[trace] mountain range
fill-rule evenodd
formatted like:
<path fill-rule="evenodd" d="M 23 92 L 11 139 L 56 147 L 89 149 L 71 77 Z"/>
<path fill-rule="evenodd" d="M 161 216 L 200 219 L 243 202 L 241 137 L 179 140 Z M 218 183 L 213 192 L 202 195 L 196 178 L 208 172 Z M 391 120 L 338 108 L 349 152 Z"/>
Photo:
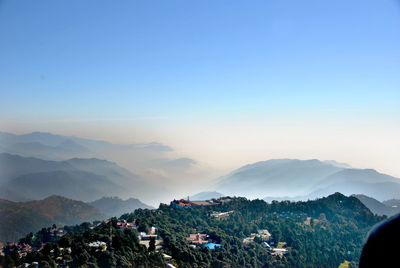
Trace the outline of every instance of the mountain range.
<path fill-rule="evenodd" d="M 4 152 L 8 153 L 34 157 L 50 160 L 63 160 L 75 157 L 76 156 L 89 157 L 93 155 L 98 155 L 111 150 L 116 151 L 130 150 L 144 152 L 166 152 L 173 150 L 168 146 L 155 142 L 144 144 L 129 144 L 125 145 L 119 144 L 114 144 L 106 141 L 86 139 L 73 136 L 66 136 L 43 132 L 35 132 L 19 135 L 6 132 L 0 132 L 0 152 Z"/>
<path fill-rule="evenodd" d="M 228 195 L 245 196 L 249 198 L 263 198 L 267 201 L 276 200 L 307 200 L 329 195 L 336 192 L 340 192 L 345 195 L 362 194 L 369 196 L 381 201 L 393 198 L 400 199 L 400 179 L 384 174 L 378 172 L 372 169 L 358 169 L 352 168 L 347 165 L 333 161 L 306 160 L 290 159 L 274 159 L 244 166 L 218 179 L 214 187 L 215 191 L 221 191 Z"/>
<path fill-rule="evenodd" d="M 107 196 L 116 196 L 127 199 L 133 196 L 153 205 L 160 201 L 169 200 L 175 196 L 171 192 L 180 193 L 184 189 L 194 185 L 186 185 L 189 175 L 194 184 L 200 181 L 192 170 L 198 163 L 192 159 L 184 157 L 176 158 L 166 157 L 166 153 L 173 152 L 172 148 L 156 142 L 124 145 L 95 140 L 37 132 L 22 135 L 0 132 L 0 166 L 0 198 L 16 201 L 24 201 L 41 199 L 53 194 L 61 195 L 78 200 L 89 202 Z M 346 164 L 333 161 L 286 159 L 273 159 L 243 166 L 216 180 L 207 189 L 230 196 L 245 196 L 249 198 L 262 198 L 268 201 L 285 199 L 302 200 L 313 199 L 337 192 L 347 195 L 362 194 L 382 201 L 392 199 L 400 199 L 400 180 L 372 169 L 356 169 Z M 210 199 L 214 194 L 193 197 L 196 199 Z M 118 159 L 117 162 L 103 159 Z"/>
<path fill-rule="evenodd" d="M 24 201 L 41 199 L 54 194 L 59 195 L 78 200 L 87 201 L 92 201 L 100 198 L 104 196 L 118 196 L 128 198 L 132 196 L 139 198 L 151 198 L 153 192 L 166 192 L 162 189 L 149 183 L 143 178 L 119 166 L 115 163 L 94 158 L 90 159 L 85 159 L 75 158 L 63 161 L 52 161 L 29 157 L 24 157 L 1 152 L 0 157 L 0 198 L 15 201 Z"/>
<path fill-rule="evenodd" d="M 179 155 L 169 146 L 156 142 L 124 144 L 117 144 L 105 141 L 88 139 L 72 136 L 65 136 L 51 133 L 41 132 L 35 132 L 24 134 L 16 134 L 5 132 L 0 132 L 0 153 L 5 153 L 46 160 L 51 161 L 63 161 L 74 158 L 84 159 L 89 159 L 93 158 L 102 159 L 117 163 L 118 165 L 143 178 L 147 181 L 164 189 L 159 195 L 164 194 L 165 190 L 179 192 L 177 187 L 182 185 L 186 182 L 188 176 L 199 179 L 204 177 L 204 172 L 210 172 L 209 168 L 205 171 L 198 162 L 190 158 Z M 168 200 L 172 196 L 168 194 Z M 170 185 L 173 181 L 174 186 Z"/>

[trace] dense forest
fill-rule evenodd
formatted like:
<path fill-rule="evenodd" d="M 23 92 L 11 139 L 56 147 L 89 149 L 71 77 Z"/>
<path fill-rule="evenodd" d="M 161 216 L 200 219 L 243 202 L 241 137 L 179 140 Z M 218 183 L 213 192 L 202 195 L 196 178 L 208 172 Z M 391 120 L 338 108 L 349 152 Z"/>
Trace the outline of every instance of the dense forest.
<path fill-rule="evenodd" d="M 372 226 L 385 218 L 374 215 L 355 197 L 348 197 L 337 193 L 328 197 L 312 201 L 302 202 L 274 201 L 270 203 L 260 200 L 248 200 L 244 198 L 226 198 L 222 204 L 209 206 L 200 206 L 178 209 L 162 203 L 156 210 L 138 209 L 133 213 L 93 225 L 87 223 L 79 226 L 64 228 L 68 232 L 57 241 L 49 242 L 39 251 L 28 253 L 24 258 L 12 253 L 1 258 L 1 263 L 4 267 L 37 261 L 41 267 L 54 267 L 61 264 L 59 259 L 73 267 L 165 267 L 169 264 L 178 267 L 337 267 L 346 260 L 352 266 L 356 266 L 368 232 Z M 268 242 L 272 247 L 285 249 L 285 254 L 275 254 L 271 248 L 264 248 L 262 239 L 257 237 L 250 243 L 244 243 L 244 239 L 260 230 L 268 230 L 271 236 Z M 156 226 L 157 234 L 162 240 L 161 247 L 156 249 L 154 240 L 150 239 L 150 247 L 139 243 L 139 236 L 141 232 L 149 233 L 151 228 Z M 189 234 L 207 234 L 207 240 L 221 246 L 211 249 L 203 245 L 194 246 L 187 241 Z M 135 223 L 136 229 L 119 229 L 117 223 L 123 220 Z M 109 246 L 105 249 L 101 250 L 88 246 L 92 241 L 100 241 Z M 34 236 L 36 243 L 45 236 L 30 235 L 20 241 L 31 244 Z M 228 217 L 220 218 L 212 216 L 215 211 L 222 212 L 231 211 Z"/>

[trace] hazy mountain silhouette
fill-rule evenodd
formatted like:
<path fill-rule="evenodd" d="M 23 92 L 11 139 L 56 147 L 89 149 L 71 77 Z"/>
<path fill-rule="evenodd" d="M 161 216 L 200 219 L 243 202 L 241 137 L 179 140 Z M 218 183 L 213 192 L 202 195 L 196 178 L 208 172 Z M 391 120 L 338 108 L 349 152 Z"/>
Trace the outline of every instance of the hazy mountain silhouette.
<path fill-rule="evenodd" d="M 278 159 L 272 160 L 264 161 L 244 166 L 234 171 L 228 175 L 219 179 L 215 190 L 223 192 L 228 195 L 234 195 L 238 196 L 242 195 L 253 198 L 265 197 L 267 195 L 275 196 L 298 195 L 302 195 L 308 193 L 312 190 L 314 185 L 320 182 L 328 176 L 343 169 L 317 160 Z"/>
<path fill-rule="evenodd" d="M 330 161 L 285 159 L 274 159 L 267 161 L 259 162 L 239 168 L 228 175 L 219 179 L 214 189 L 222 191 L 228 195 L 243 195 L 252 198 L 265 198 L 266 201 L 277 200 L 304 200 L 327 196 L 336 192 L 340 192 L 346 195 L 359 194 L 363 194 L 377 199 L 381 201 L 393 198 L 400 198 L 400 179 L 387 175 L 383 174 L 371 169 L 363 169 L 341 168 L 348 165 Z"/>
<path fill-rule="evenodd" d="M 45 172 L 58 171 L 67 171 L 78 170 L 71 165 L 71 164 L 67 162 L 57 161 L 49 161 L 31 157 L 23 157 L 18 155 L 14 155 L 6 153 L 0 153 L 0 183 L 4 183 L 19 176 L 31 173 Z"/>
<path fill-rule="evenodd" d="M 169 146 L 156 142 L 129 144 L 116 144 L 105 141 L 88 139 L 71 136 L 64 136 L 50 133 L 36 132 L 19 135 L 4 132 L 0 132 L 0 153 L 7 153 L 20 155 L 26 157 L 32 157 L 51 161 L 58 160 L 56 161 L 67 160 L 73 158 L 94 158 L 103 159 L 114 162 L 143 178 L 152 184 L 170 191 L 175 191 L 178 185 L 181 186 L 187 183 L 187 177 L 190 176 L 200 183 L 200 178 L 204 178 L 204 172 L 211 172 L 200 168 L 196 161 L 187 157 L 177 156 Z"/>
<path fill-rule="evenodd" d="M 382 202 L 382 203 L 388 206 L 395 208 L 400 208 L 400 199 L 390 199 L 388 200 Z"/>
<path fill-rule="evenodd" d="M 208 191 L 206 192 L 201 192 L 194 195 L 190 196 L 190 200 L 195 201 L 206 200 L 217 199 L 225 196 L 225 195 L 215 191 Z"/>
<path fill-rule="evenodd" d="M 75 157 L 91 157 L 99 155 L 97 154 L 104 155 L 106 152 L 118 150 L 120 151 L 124 150 L 137 151 L 143 153 L 158 153 L 172 151 L 172 148 L 156 142 L 153 142 L 145 144 L 130 144 L 126 145 L 116 144 L 104 141 L 86 139 L 73 136 L 64 136 L 50 133 L 40 132 L 35 132 L 19 135 L 4 132 L 0 132 L 0 148 L 3 152 L 41 158 L 41 159 L 52 160 L 63 160 Z"/>
<path fill-rule="evenodd" d="M 326 179 L 315 186 L 316 190 L 309 195 L 310 198 L 314 198 L 331 194 L 338 191 L 346 195 L 358 194 L 362 194 L 376 199 L 382 201 L 394 198 L 400 198 L 400 179 L 384 174 L 378 172 L 372 169 L 345 169 L 329 176 Z"/>
<path fill-rule="evenodd" d="M 398 208 L 394 208 L 379 201 L 373 198 L 369 197 L 365 195 L 351 195 L 353 196 L 360 200 L 365 206 L 371 210 L 374 214 L 381 215 L 391 216 L 396 214 L 400 212 L 400 207 Z"/>
<path fill-rule="evenodd" d="M 33 173 L 22 175 L 10 181 L 3 186 L 1 192 L 1 197 L 9 200 L 18 201 L 23 201 L 41 199 L 53 194 L 58 195 L 63 195 L 69 198 L 85 201 L 90 201 L 110 193 L 122 195 L 126 195 L 126 192 L 124 188 L 111 181 L 106 177 L 83 171 L 54 171 L 50 172 L 45 172 Z"/>
<path fill-rule="evenodd" d="M 144 209 L 152 209 L 154 208 L 142 202 L 138 199 L 134 198 L 130 198 L 126 200 L 122 200 L 121 198 L 117 197 L 105 197 L 89 203 L 88 204 L 100 210 L 104 214 L 109 217 L 115 216 L 118 217 L 126 213 L 132 213 L 134 210 L 139 208 Z"/>
<path fill-rule="evenodd" d="M 371 169 L 344 169 L 331 175 L 316 185 L 315 188 L 323 188 L 338 184 L 351 182 L 370 183 L 376 183 L 389 182 L 400 183 L 400 179 L 384 174 L 380 173 L 375 170 Z"/>
<path fill-rule="evenodd" d="M 6 199 L 14 201 L 24 201 L 37 199 L 41 199 L 53 194 L 62 195 L 76 200 L 91 201 L 110 195 L 124 197 L 135 196 L 139 198 L 144 198 L 152 196 L 157 193 L 163 193 L 165 190 L 149 183 L 143 178 L 132 173 L 116 164 L 105 160 L 95 159 L 79 159 L 77 158 L 64 161 L 48 161 L 30 157 L 29 158 L 4 153 L 0 154 L 1 176 L 1 182 L 0 197 Z"/>

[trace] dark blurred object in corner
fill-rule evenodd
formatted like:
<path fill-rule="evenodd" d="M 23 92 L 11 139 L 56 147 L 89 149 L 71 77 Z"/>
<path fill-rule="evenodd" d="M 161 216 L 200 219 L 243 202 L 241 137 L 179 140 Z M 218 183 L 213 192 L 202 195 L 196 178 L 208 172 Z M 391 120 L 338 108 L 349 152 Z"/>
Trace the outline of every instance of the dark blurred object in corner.
<path fill-rule="evenodd" d="M 360 268 L 371 267 L 400 267 L 400 258 L 398 254 L 400 253 L 400 214 L 387 220 L 374 229 L 369 236 L 368 240 L 363 249 L 360 261 Z"/>

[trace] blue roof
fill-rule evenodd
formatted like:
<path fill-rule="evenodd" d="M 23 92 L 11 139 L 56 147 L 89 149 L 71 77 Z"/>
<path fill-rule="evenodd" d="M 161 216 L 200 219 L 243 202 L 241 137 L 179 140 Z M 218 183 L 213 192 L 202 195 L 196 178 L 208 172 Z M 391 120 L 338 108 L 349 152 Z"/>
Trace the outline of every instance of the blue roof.
<path fill-rule="evenodd" d="M 219 244 L 212 243 L 208 243 L 206 244 L 205 245 L 205 246 L 211 249 L 212 250 L 213 250 L 217 247 L 221 247 L 223 245 Z"/>

